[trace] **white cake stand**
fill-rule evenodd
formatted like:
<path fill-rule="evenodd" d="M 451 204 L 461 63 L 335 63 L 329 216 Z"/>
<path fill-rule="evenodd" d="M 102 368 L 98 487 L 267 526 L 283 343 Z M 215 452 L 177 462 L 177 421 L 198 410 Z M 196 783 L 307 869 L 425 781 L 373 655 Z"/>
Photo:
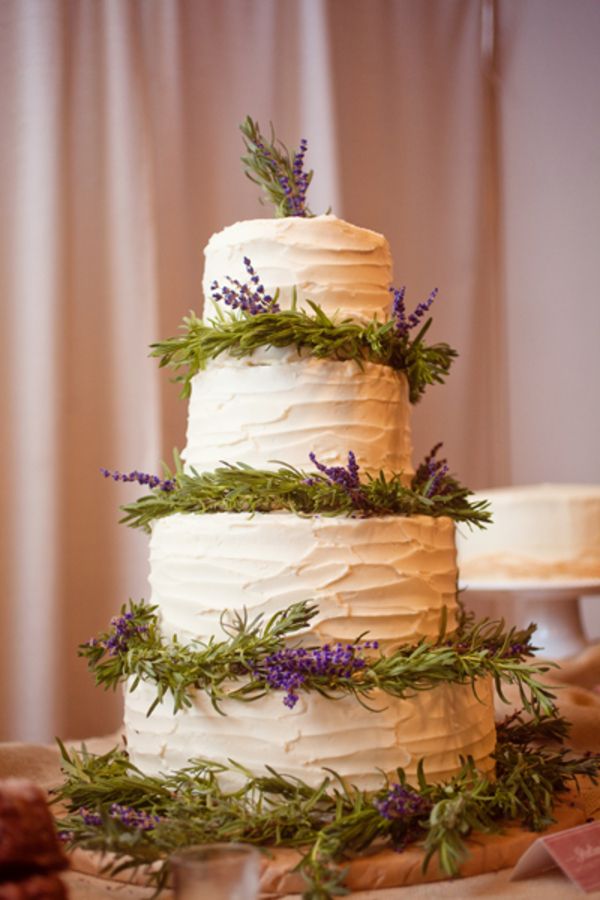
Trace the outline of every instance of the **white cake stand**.
<path fill-rule="evenodd" d="M 493 601 L 497 610 L 500 606 L 499 614 L 510 626 L 527 627 L 532 621 L 538 625 L 533 638 L 534 645 L 540 648 L 540 654 L 547 658 L 563 659 L 576 655 L 588 645 L 582 625 L 578 600 L 581 595 L 600 593 L 600 579 L 544 580 L 499 580 L 492 582 L 462 579 L 458 587 L 468 590 L 468 600 L 476 604 L 478 600 Z"/>

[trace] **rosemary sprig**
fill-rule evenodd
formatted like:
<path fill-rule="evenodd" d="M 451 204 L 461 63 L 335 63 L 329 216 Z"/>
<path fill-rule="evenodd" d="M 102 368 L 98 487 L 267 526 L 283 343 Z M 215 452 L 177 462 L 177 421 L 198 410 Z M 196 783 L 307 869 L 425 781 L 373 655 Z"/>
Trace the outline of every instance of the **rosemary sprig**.
<path fill-rule="evenodd" d="M 303 172 L 303 160 L 306 149 L 306 142 L 302 141 L 299 150 L 292 154 L 280 140 L 276 139 L 272 124 L 270 140 L 261 133 L 259 124 L 248 115 L 240 126 L 247 155 L 241 157 L 246 176 L 254 183 L 260 186 L 269 202 L 274 204 L 276 217 L 296 216 L 313 217 L 306 204 L 305 195 L 313 177 L 313 171 Z"/>
<path fill-rule="evenodd" d="M 498 831 L 506 820 L 517 820 L 533 830 L 542 830 L 552 819 L 554 803 L 581 775 L 597 781 L 600 756 L 575 757 L 564 747 L 536 747 L 536 739 L 547 731 L 544 719 L 527 725 L 520 721 L 499 730 L 495 779 L 479 774 L 472 760 L 466 759 L 460 772 L 444 784 L 427 784 L 421 771 L 415 785 L 408 784 L 403 770 L 398 770 L 398 783 L 419 802 L 398 816 L 385 814 L 385 799 L 399 787 L 382 778 L 382 788 L 372 795 L 348 786 L 332 771 L 316 789 L 267 768 L 264 776 L 253 775 L 236 764 L 222 765 L 196 759 L 184 770 L 160 778 L 143 775 L 119 748 L 98 757 L 61 748 L 65 782 L 55 795 L 69 810 L 58 825 L 72 846 L 116 853 L 115 869 L 134 869 L 151 861 L 157 864 L 148 876 L 161 888 L 168 878 L 167 857 L 174 849 L 194 843 L 241 841 L 264 847 L 293 847 L 303 855 L 298 868 L 306 878 L 305 900 L 327 900 L 343 891 L 344 864 L 373 844 L 399 849 L 416 842 L 424 848 L 424 868 L 434 856 L 448 876 L 457 874 L 467 853 L 466 841 L 472 834 Z M 137 811 L 159 818 L 155 827 L 144 832 L 127 825 L 110 811 L 113 804 L 131 803 Z M 220 786 L 219 777 L 224 771 L 240 771 L 247 777 L 242 787 L 228 792 Z M 101 824 L 90 824 L 89 812 L 96 813 Z M 516 727 L 519 739 L 511 739 Z"/>
<path fill-rule="evenodd" d="M 357 508 L 355 497 L 322 473 L 309 474 L 284 463 L 277 470 L 260 470 L 241 463 L 224 465 L 211 472 L 184 472 L 176 456 L 176 471 L 170 474 L 165 466 L 165 478 L 176 485 L 171 491 L 155 489 L 131 504 L 124 505 L 122 523 L 147 530 L 154 520 L 177 513 L 254 512 L 290 511 L 300 515 L 361 516 L 423 515 L 437 517 L 444 516 L 481 528 L 491 520 L 486 501 L 469 501 L 472 492 L 448 474 L 439 479 L 436 492 L 428 497 L 430 484 L 415 478 L 412 487 L 405 486 L 400 473 L 387 477 L 382 472 L 376 478 L 369 475 L 360 484 L 361 506 Z"/>
<path fill-rule="evenodd" d="M 255 315 L 225 311 L 206 324 L 193 313 L 183 319 L 182 334 L 151 345 L 151 355 L 160 359 L 160 367 L 168 366 L 178 372 L 174 380 L 182 383 L 182 397 L 190 396 L 192 378 L 212 360 L 225 353 L 236 358 L 250 357 L 256 349 L 267 347 L 295 347 L 299 354 L 342 361 L 353 360 L 361 367 L 366 362 L 384 365 L 405 374 L 409 383 L 409 395 L 412 403 L 416 403 L 429 385 L 444 382 L 457 353 L 446 343 L 427 345 L 424 340 L 432 320 L 427 320 L 415 336 L 398 332 L 394 318 L 382 323 L 376 319 L 364 324 L 348 318 L 329 317 L 316 302 L 306 301 L 311 310 L 293 308 Z"/>
<path fill-rule="evenodd" d="M 201 690 L 207 693 L 215 709 L 222 713 L 223 700 L 256 701 L 281 686 L 271 675 L 278 662 L 273 655 L 289 646 L 289 636 L 307 628 L 318 611 L 317 606 L 304 602 L 296 603 L 265 622 L 261 615 L 248 622 L 246 615 L 223 616 L 222 625 L 228 636 L 226 640 L 193 641 L 185 645 L 161 635 L 155 608 L 130 601 L 129 611 L 123 606 L 120 618 L 113 620 L 113 629 L 80 646 L 80 655 L 86 658 L 98 684 L 109 690 L 129 681 L 131 692 L 143 681 L 154 685 L 157 693 L 147 713 L 151 715 L 157 704 L 170 695 L 175 713 L 192 705 L 191 691 Z M 361 667 L 341 671 L 333 665 L 304 672 L 302 682 L 296 689 L 305 692 L 315 691 L 332 699 L 350 695 L 365 705 L 377 690 L 401 699 L 444 683 L 470 684 L 477 691 L 477 679 L 491 675 L 501 698 L 504 684 L 517 685 L 524 708 L 530 713 L 539 716 L 554 712 L 553 695 L 538 679 L 552 664 L 536 664 L 527 658 L 532 651 L 531 639 L 535 626 L 520 631 L 514 628 L 505 631 L 502 622 L 485 621 L 475 624 L 466 619 L 452 636 L 447 636 L 443 625 L 437 641 L 424 640 L 386 655 L 380 654 L 360 657 Z M 322 649 L 318 646 L 302 646 L 303 659 Z M 124 628 L 121 623 L 127 623 L 127 633 L 119 640 Z"/>

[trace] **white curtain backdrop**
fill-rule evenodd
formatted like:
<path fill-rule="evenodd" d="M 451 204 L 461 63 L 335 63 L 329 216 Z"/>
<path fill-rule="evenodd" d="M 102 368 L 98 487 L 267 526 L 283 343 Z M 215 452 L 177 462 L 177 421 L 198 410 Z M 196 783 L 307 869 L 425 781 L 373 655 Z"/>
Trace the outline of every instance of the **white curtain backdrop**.
<path fill-rule="evenodd" d="M 146 596 L 146 537 L 117 526 L 118 506 L 138 493 L 100 478 L 99 466 L 154 471 L 183 442 L 186 410 L 168 376 L 146 357 L 149 343 L 175 333 L 182 315 L 201 306 L 202 249 L 211 233 L 239 219 L 265 215 L 241 169 L 238 124 L 249 113 L 292 145 L 308 136 L 310 165 L 316 170 L 310 205 L 387 234 L 394 254 L 396 279 L 415 303 L 439 285 L 434 335 L 455 345 L 462 353 L 448 385 L 432 390 L 413 416 L 417 455 L 442 437 L 454 470 L 475 487 L 548 480 L 598 482 L 600 306 L 595 296 L 599 273 L 600 147 L 600 4 L 592 0 L 136 0 L 0 0 L 0 198 L 0 354 L 3 491 L 0 630 L 0 738 L 39 740 L 104 732 L 119 725 L 120 699 L 96 690 L 76 652 L 77 644 L 100 630 L 125 599 Z"/>

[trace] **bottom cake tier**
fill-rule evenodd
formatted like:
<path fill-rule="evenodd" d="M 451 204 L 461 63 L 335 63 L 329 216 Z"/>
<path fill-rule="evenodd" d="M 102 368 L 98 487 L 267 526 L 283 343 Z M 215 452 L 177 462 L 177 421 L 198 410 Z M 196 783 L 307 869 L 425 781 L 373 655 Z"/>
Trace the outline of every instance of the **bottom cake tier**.
<path fill-rule="evenodd" d="M 479 679 L 476 684 L 444 684 L 402 700 L 380 692 L 369 696 L 369 710 L 350 695 L 334 701 L 314 692 L 301 694 L 293 710 L 283 705 L 280 691 L 251 702 L 228 700 L 221 706 L 225 715 L 218 714 L 205 693 L 194 693 L 192 707 L 174 714 L 170 698 L 157 706 L 149 717 L 145 716 L 156 695 L 153 685 L 141 683 L 125 697 L 125 731 L 130 760 L 146 774 L 175 771 L 185 766 L 192 757 L 226 764 L 232 759 L 255 774 L 265 774 L 265 764 L 282 773 L 299 778 L 314 787 L 327 775 L 326 768 L 335 770 L 346 782 L 364 790 L 381 788 L 384 772 L 392 777 L 400 766 L 410 778 L 415 777 L 418 763 L 422 758 L 427 781 L 442 781 L 460 769 L 461 757 L 471 756 L 482 773 L 492 771 L 495 736 L 492 679 Z M 226 787 L 237 787 L 236 778 L 224 774 L 220 779 Z"/>

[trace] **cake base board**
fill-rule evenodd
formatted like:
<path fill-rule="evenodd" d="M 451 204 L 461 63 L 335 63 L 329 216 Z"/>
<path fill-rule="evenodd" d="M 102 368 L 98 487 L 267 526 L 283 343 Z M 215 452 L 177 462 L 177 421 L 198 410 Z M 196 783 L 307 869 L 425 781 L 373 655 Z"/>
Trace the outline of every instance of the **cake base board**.
<path fill-rule="evenodd" d="M 347 872 L 345 883 L 353 892 L 415 885 L 446 880 L 447 876 L 432 859 L 426 873 L 422 871 L 424 852 L 414 846 L 399 852 L 387 850 L 367 853 L 343 864 Z M 466 877 L 489 873 L 514 866 L 526 849 L 540 836 L 540 832 L 531 832 L 518 825 L 507 823 L 501 834 L 475 835 L 467 842 L 468 856 L 461 868 L 460 875 Z M 275 849 L 264 858 L 260 884 L 262 893 L 276 897 L 303 891 L 303 878 L 293 870 L 301 857 L 297 851 L 288 849 Z M 103 877 L 109 881 L 127 882 L 143 886 L 149 884 L 147 868 L 110 875 L 111 856 L 77 849 L 69 854 L 72 871 Z M 580 794 L 573 793 L 554 808 L 556 822 L 542 833 L 546 834 L 583 824 L 587 816 Z"/>

